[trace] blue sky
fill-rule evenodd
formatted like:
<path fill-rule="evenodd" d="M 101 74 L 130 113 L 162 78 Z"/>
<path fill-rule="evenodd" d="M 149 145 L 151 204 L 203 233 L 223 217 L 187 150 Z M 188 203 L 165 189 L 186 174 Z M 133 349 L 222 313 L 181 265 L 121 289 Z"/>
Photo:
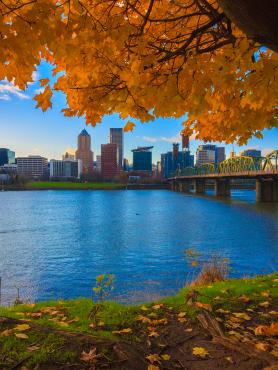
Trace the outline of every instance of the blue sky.
<path fill-rule="evenodd" d="M 64 95 L 56 93 L 53 100 L 53 108 L 44 113 L 39 109 L 35 109 L 36 103 L 32 98 L 39 88 L 38 79 L 46 74 L 50 78 L 50 69 L 46 66 L 41 66 L 34 75 L 35 82 L 29 85 L 27 91 L 23 92 L 14 86 L 5 82 L 0 82 L 0 147 L 7 147 L 16 152 L 16 156 L 31 155 L 37 154 L 45 156 L 49 159 L 60 159 L 63 153 L 70 148 L 75 150 L 78 135 L 85 126 L 85 120 L 81 118 L 68 118 L 63 116 L 61 109 L 65 107 Z M 158 119 L 154 122 L 142 124 L 138 123 L 134 131 L 125 134 L 125 158 L 132 160 L 131 149 L 138 146 L 153 145 L 153 162 L 159 161 L 161 153 L 171 150 L 171 144 L 179 140 L 179 132 L 182 128 L 181 124 L 184 119 Z M 86 128 L 92 139 L 92 149 L 95 155 L 100 154 L 100 144 L 108 142 L 109 127 L 123 127 L 126 123 L 115 114 L 104 118 L 102 123 L 94 128 L 90 126 Z M 227 155 L 233 148 L 237 151 L 247 148 L 263 149 L 264 154 L 278 147 L 278 129 L 264 130 L 264 139 L 260 140 L 255 138 L 249 141 L 248 145 L 241 147 L 234 145 L 225 145 Z M 195 155 L 196 149 L 201 141 L 191 140 L 190 145 L 191 150 Z"/>

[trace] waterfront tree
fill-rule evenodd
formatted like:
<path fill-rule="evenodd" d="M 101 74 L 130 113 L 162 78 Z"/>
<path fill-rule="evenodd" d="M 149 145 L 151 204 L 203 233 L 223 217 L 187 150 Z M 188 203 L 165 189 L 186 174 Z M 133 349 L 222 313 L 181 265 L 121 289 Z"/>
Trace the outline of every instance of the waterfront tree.
<path fill-rule="evenodd" d="M 253 135 L 261 138 L 263 129 L 277 127 L 277 93 L 278 41 L 276 25 L 278 1 L 239 0 L 95 0 L 0 0 L 0 79 L 6 79 L 25 90 L 37 67 L 43 59 L 52 66 L 52 79 L 42 75 L 40 80 L 42 91 L 34 97 L 43 112 L 52 106 L 53 91 L 61 91 L 66 95 L 67 106 L 62 110 L 65 116 L 84 116 L 87 124 L 97 125 L 104 115 L 118 112 L 123 119 L 129 119 L 125 131 L 133 130 L 135 120 L 149 122 L 158 117 L 185 117 L 182 130 L 189 135 L 195 133 L 198 139 L 244 143 Z"/>

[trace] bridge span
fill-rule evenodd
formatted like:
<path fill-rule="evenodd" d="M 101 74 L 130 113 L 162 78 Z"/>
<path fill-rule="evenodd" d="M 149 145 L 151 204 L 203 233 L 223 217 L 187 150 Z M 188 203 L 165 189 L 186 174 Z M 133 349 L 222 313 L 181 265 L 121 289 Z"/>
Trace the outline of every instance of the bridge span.
<path fill-rule="evenodd" d="M 222 162 L 217 167 L 215 164 L 209 163 L 199 167 L 188 167 L 184 169 L 176 171 L 171 177 L 167 179 L 171 186 L 171 191 L 190 192 L 193 182 L 195 193 L 200 194 L 205 193 L 206 184 L 207 180 L 214 180 L 214 184 L 216 196 L 230 196 L 231 184 L 231 179 L 252 179 L 256 180 L 256 200 L 260 202 L 278 202 L 278 151 L 277 149 L 264 158 L 260 157 L 242 157 L 244 156 L 230 158 Z"/>

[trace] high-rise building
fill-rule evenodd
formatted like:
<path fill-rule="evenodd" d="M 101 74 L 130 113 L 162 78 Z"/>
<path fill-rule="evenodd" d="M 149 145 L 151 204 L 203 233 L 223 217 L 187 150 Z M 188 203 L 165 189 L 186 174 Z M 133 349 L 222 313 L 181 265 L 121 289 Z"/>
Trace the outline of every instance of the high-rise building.
<path fill-rule="evenodd" d="M 50 160 L 50 177 L 53 178 L 68 178 L 66 179 L 75 178 L 80 178 L 80 177 L 82 173 L 82 161 L 80 160 L 64 159 L 66 160 Z"/>
<path fill-rule="evenodd" d="M 240 152 L 240 156 L 257 157 L 261 157 L 262 153 L 261 154 L 261 150 L 251 149 L 248 149 L 244 150 Z"/>
<path fill-rule="evenodd" d="M 199 145 L 196 152 L 196 166 L 198 167 L 208 163 L 216 163 L 216 146 L 214 145 L 209 144 L 207 145 Z"/>
<path fill-rule="evenodd" d="M 181 133 L 182 141 L 182 150 L 189 150 L 189 136 L 185 135 L 186 134 Z"/>
<path fill-rule="evenodd" d="M 82 175 L 86 176 L 93 172 L 93 153 L 91 150 L 91 138 L 87 131 L 84 128 L 79 135 L 78 138 L 78 147 L 75 154 L 76 159 L 82 161 Z"/>
<path fill-rule="evenodd" d="M 110 144 L 102 144 L 101 147 L 101 170 L 102 176 L 106 179 L 112 179 L 118 175 L 119 174 L 118 157 L 118 148 L 117 144 L 113 144 L 109 143 Z"/>
<path fill-rule="evenodd" d="M 225 148 L 226 147 L 216 147 L 216 163 L 218 164 L 226 159 Z"/>
<path fill-rule="evenodd" d="M 3 166 L 7 164 L 14 164 L 15 162 L 15 152 L 10 150 L 6 148 L 0 148 L 0 166 Z"/>
<path fill-rule="evenodd" d="M 151 173 L 152 171 L 152 153 L 151 149 L 154 147 L 152 146 L 148 147 L 139 147 L 136 149 L 132 150 L 133 154 L 133 171 L 147 171 Z"/>
<path fill-rule="evenodd" d="M 175 171 L 185 169 L 183 168 L 189 167 L 193 167 L 194 165 L 194 155 L 191 155 L 189 150 L 184 150 L 180 151 L 179 148 L 179 144 L 174 143 L 173 146 L 173 150 L 170 152 L 165 153 L 161 155 L 161 164 L 160 162 L 161 170 L 161 175 L 163 178 L 167 178 L 171 176 Z"/>
<path fill-rule="evenodd" d="M 18 157 L 17 160 L 17 171 L 19 175 L 24 175 L 30 177 L 42 177 L 47 175 L 48 173 L 48 163 L 47 158 L 46 158 L 39 156 L 30 156 L 26 157 Z"/>
<path fill-rule="evenodd" d="M 109 141 L 111 144 L 117 144 L 118 150 L 118 165 L 121 169 L 123 166 L 123 158 L 124 148 L 123 129 L 121 128 L 110 128 L 110 132 Z"/>

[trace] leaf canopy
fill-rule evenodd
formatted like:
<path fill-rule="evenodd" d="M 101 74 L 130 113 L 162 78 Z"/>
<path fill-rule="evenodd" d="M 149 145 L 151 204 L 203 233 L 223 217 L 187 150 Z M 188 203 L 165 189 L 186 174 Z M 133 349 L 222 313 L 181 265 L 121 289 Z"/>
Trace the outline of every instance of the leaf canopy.
<path fill-rule="evenodd" d="M 278 86 L 277 82 L 278 54 L 251 41 L 228 19 L 216 1 L 210 0 L 159 0 L 67 0 L 62 2 L 55 0 L 6 0 L 0 4 L 0 80 L 7 79 L 24 90 L 32 79 L 32 74 L 43 59 L 51 64 L 53 77 L 50 82 L 44 75 L 40 80 L 43 91 L 35 97 L 38 106 L 44 111 L 52 106 L 51 99 L 53 90 L 61 91 L 66 95 L 67 106 L 62 110 L 65 116 L 85 116 L 87 124 L 95 125 L 101 122 L 103 116 L 117 111 L 123 119 L 129 118 L 147 122 L 159 117 L 188 117 L 183 123 L 184 134 L 197 133 L 196 137 L 205 141 L 220 141 L 245 143 L 252 135 L 260 137 L 262 129 L 277 127 L 277 106 Z M 133 130 L 134 122 L 128 121 L 125 131 Z"/>

